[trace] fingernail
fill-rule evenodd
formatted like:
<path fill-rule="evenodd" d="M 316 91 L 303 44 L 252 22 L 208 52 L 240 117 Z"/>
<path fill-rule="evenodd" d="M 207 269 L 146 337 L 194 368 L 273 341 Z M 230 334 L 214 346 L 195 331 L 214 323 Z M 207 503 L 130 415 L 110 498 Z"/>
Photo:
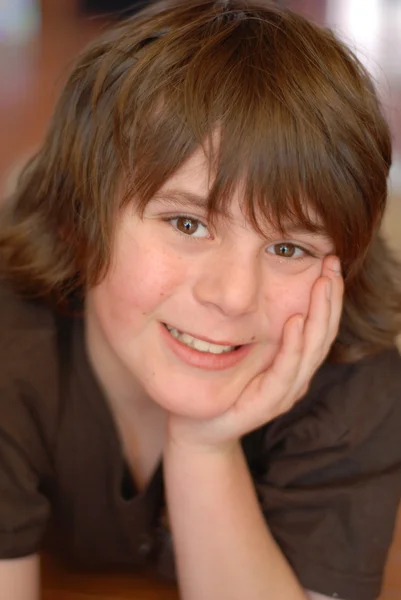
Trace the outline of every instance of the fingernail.
<path fill-rule="evenodd" d="M 303 331 L 303 329 L 304 321 L 302 317 L 300 317 L 297 322 L 300 333 L 304 332 Z"/>
<path fill-rule="evenodd" d="M 330 301 L 331 298 L 332 284 L 331 280 L 328 280 L 326 284 L 326 291 L 327 297 Z"/>
<path fill-rule="evenodd" d="M 339 274 L 341 273 L 341 264 L 339 259 L 337 258 L 333 258 L 331 264 L 331 270 L 336 273 Z"/>

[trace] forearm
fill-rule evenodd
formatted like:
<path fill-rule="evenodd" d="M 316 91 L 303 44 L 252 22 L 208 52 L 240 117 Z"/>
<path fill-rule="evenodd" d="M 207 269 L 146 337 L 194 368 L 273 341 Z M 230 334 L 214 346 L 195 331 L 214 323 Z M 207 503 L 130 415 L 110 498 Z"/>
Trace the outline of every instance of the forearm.
<path fill-rule="evenodd" d="M 39 600 L 40 594 L 40 570 L 39 557 L 36 555 L 26 557 L 6 560 L 0 560 L 0 596 L 1 600 Z"/>
<path fill-rule="evenodd" d="M 176 556 L 179 579 L 183 600 L 271 600 L 306 600 L 306 595 L 269 531 L 259 506 L 249 471 L 240 444 L 235 444 L 231 449 L 224 452 L 214 451 L 193 451 L 169 441 L 166 446 L 164 460 L 166 491 Z"/>

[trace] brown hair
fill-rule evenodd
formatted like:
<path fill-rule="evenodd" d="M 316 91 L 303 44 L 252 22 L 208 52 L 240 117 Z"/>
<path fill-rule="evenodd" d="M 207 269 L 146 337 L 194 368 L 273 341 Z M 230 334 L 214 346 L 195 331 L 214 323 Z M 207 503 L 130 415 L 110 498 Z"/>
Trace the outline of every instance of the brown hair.
<path fill-rule="evenodd" d="M 0 234 L 1 271 L 17 290 L 61 303 L 70 293 L 98 283 L 108 269 L 115 211 L 134 197 L 139 211 L 194 150 L 219 132 L 219 144 L 209 156 L 216 175 L 209 196 L 210 217 L 228 206 L 233 187 L 244 184 L 244 206 L 254 226 L 261 230 L 267 217 L 284 229 L 289 222 L 317 229 L 309 213 L 319 214 L 325 230 L 333 239 L 344 270 L 346 289 L 342 326 L 331 356 L 339 360 L 353 360 L 392 345 L 400 327 L 401 297 L 397 265 L 377 233 L 386 202 L 391 153 L 390 136 L 370 78 L 353 54 L 328 31 L 317 27 L 300 16 L 261 0 L 213 1 L 209 0 L 161 1 L 118 26 L 82 54 L 65 87 L 43 146 L 21 175 L 14 198 L 3 213 Z"/>

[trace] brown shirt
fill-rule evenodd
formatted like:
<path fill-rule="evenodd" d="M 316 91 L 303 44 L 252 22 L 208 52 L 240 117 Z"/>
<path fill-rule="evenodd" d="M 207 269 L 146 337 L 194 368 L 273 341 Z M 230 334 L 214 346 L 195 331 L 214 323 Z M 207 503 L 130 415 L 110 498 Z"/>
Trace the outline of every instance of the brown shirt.
<path fill-rule="evenodd" d="M 20 300 L 3 286 L 0 294 L 0 558 L 20 557 L 39 551 L 51 516 L 62 528 L 64 545 L 79 561 L 97 567 L 120 565 L 135 568 L 152 568 L 165 575 L 174 577 L 174 563 L 171 538 L 163 524 L 164 496 L 161 464 L 144 492 L 137 491 L 123 457 L 122 448 L 110 411 L 91 370 L 85 352 L 82 323 L 79 318 L 60 318 L 41 305 Z M 304 587 L 330 596 L 352 600 L 372 600 L 378 596 L 401 490 L 401 359 L 394 349 L 352 365 L 324 365 L 314 378 L 308 393 L 291 412 L 244 438 L 243 446 L 268 525 Z"/>

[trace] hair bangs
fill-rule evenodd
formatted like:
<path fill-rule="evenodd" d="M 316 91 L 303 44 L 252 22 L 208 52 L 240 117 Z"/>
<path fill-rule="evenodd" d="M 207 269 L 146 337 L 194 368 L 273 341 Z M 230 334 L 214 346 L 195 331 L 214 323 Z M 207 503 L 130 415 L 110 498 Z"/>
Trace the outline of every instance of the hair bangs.
<path fill-rule="evenodd" d="M 10 210 L 2 210 L 0 233 L 0 270 L 18 292 L 44 298 L 58 306 L 71 307 L 71 299 L 103 280 L 111 263 L 116 216 L 123 203 L 133 202 L 139 212 L 198 148 L 203 148 L 209 162 L 210 183 L 208 203 L 210 218 L 229 213 L 232 199 L 240 194 L 244 214 L 262 235 L 276 227 L 284 233 L 293 228 L 322 231 L 332 239 L 346 278 L 342 323 L 331 357 L 351 361 L 392 345 L 401 328 L 399 316 L 401 304 L 398 262 L 392 258 L 378 231 L 387 196 L 387 178 L 391 162 L 391 137 L 370 77 L 354 55 L 329 31 L 320 28 L 296 14 L 266 0 L 159 0 L 106 34 L 83 52 L 64 87 L 44 144 L 18 184 Z"/>
<path fill-rule="evenodd" d="M 344 86 L 331 84 L 327 65 L 321 66 L 316 56 L 316 40 L 311 41 L 313 29 L 307 22 L 298 21 L 299 39 L 290 39 L 279 14 L 271 10 L 269 27 L 258 16 L 257 12 L 232 11 L 206 19 L 201 15 L 198 23 L 182 29 L 180 37 L 165 24 L 161 37 L 154 36 L 142 60 L 143 45 L 131 74 L 122 86 L 114 117 L 121 158 L 126 168 L 127 191 L 123 201 L 135 197 L 139 212 L 197 148 L 202 147 L 208 157 L 212 183 L 209 196 L 209 211 L 211 220 L 217 214 L 226 213 L 235 189 L 243 189 L 244 211 L 259 232 L 274 226 L 284 232 L 289 228 L 300 227 L 314 232 L 323 230 L 332 239 L 347 274 L 357 270 L 371 239 L 373 223 L 381 221 L 381 204 L 366 201 L 372 196 L 372 186 L 365 173 L 367 160 L 377 167 L 380 158 L 383 170 L 388 168 L 366 135 L 366 115 L 360 114 L 361 122 L 355 122 L 355 111 L 346 92 L 346 78 L 353 72 L 363 75 L 351 56 L 339 66 L 345 71 L 337 76 Z M 334 41 L 327 32 L 320 40 L 319 53 L 328 55 Z M 387 189 L 385 183 L 374 197 L 381 197 L 383 207 Z M 168 61 L 160 57 L 160 44 L 168 48 Z M 185 58 L 179 51 L 184 45 L 186 49 Z M 376 177 L 374 181 L 383 183 L 383 177 Z"/>

